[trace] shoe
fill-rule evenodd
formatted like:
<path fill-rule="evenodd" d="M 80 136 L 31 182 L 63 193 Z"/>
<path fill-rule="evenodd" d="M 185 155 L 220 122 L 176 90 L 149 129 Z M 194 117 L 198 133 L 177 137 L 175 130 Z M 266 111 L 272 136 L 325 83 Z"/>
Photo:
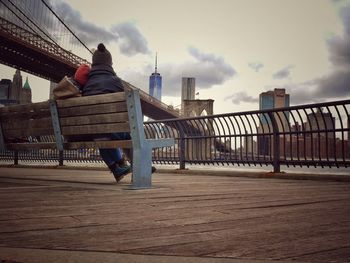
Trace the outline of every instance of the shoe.
<path fill-rule="evenodd" d="M 117 165 L 122 166 L 120 167 L 126 166 L 130 165 L 129 164 L 126 158 L 123 157 L 123 158 L 118 161 L 117 160 Z"/>
<path fill-rule="evenodd" d="M 113 174 L 114 177 L 117 182 L 121 181 L 124 177 L 126 175 L 131 172 L 131 166 L 127 165 L 123 166 L 120 166 L 116 164 L 112 164 L 114 165 L 109 166 L 109 168 Z"/>
<path fill-rule="evenodd" d="M 115 170 L 114 168 L 114 171 L 112 171 L 113 174 L 117 183 L 123 179 L 127 174 L 131 172 L 131 166 L 127 166 L 129 165 L 125 166 L 122 166 L 124 167 L 118 166 L 117 165 Z"/>

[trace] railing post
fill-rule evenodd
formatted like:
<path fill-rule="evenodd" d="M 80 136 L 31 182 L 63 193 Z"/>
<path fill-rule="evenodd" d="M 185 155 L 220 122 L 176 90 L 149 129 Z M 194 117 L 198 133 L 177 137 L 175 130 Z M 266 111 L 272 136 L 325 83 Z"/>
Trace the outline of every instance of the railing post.
<path fill-rule="evenodd" d="M 270 118 L 272 126 L 273 132 L 273 168 L 274 168 L 273 172 L 276 173 L 280 173 L 280 136 L 277 123 L 273 112 L 269 112 L 268 115 Z"/>
<path fill-rule="evenodd" d="M 63 150 L 60 150 L 59 153 L 59 166 L 63 166 L 64 157 Z"/>
<path fill-rule="evenodd" d="M 185 140 L 183 131 L 181 127 L 180 126 L 179 132 L 180 136 L 179 141 L 179 152 L 178 150 L 180 166 L 179 168 L 180 170 L 184 170 L 185 168 Z"/>

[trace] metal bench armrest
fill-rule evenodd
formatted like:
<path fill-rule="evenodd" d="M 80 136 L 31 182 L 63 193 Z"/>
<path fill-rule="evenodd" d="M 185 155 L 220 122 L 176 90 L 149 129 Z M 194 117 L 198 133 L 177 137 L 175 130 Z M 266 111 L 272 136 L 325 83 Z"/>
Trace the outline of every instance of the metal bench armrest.
<path fill-rule="evenodd" d="M 175 140 L 172 138 L 165 138 L 163 139 L 148 139 L 146 140 L 150 147 L 151 148 L 172 147 L 175 143 Z"/>

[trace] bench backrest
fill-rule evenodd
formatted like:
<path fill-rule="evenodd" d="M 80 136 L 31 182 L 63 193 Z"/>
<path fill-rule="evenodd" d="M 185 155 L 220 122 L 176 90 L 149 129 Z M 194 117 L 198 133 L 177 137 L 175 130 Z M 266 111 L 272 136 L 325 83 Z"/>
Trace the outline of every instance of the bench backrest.
<path fill-rule="evenodd" d="M 0 123 L 4 142 L 18 142 L 26 140 L 31 136 L 36 136 L 53 135 L 53 129 L 51 117 L 50 106 L 48 101 L 44 102 L 21 105 L 14 105 L 0 108 Z"/>
<path fill-rule="evenodd" d="M 91 96 L 73 98 L 65 100 L 50 101 L 23 105 L 17 105 L 0 108 L 0 123 L 2 130 L 4 140 L 7 148 L 15 148 L 19 149 L 21 138 L 25 139 L 29 137 L 35 138 L 45 135 L 52 135 L 56 136 L 56 143 L 43 143 L 34 145 L 23 142 L 23 148 L 58 148 L 61 150 L 63 146 L 63 139 L 60 143 L 59 141 L 62 136 L 103 134 L 107 133 L 122 132 L 130 132 L 133 139 L 133 143 L 141 143 L 144 139 L 143 123 L 139 95 L 137 91 L 133 90 L 126 90 L 126 92 L 122 92 Z M 69 145 L 69 148 L 79 148 L 79 143 Z M 131 142 L 124 146 L 131 146 Z"/>
<path fill-rule="evenodd" d="M 130 127 L 128 117 L 127 106 L 124 92 L 120 92 L 118 93 L 113 93 L 101 95 L 82 97 L 56 101 L 57 105 L 57 108 L 60 120 L 61 132 L 64 136 L 70 135 L 91 134 L 96 134 L 118 132 L 130 132 Z"/>

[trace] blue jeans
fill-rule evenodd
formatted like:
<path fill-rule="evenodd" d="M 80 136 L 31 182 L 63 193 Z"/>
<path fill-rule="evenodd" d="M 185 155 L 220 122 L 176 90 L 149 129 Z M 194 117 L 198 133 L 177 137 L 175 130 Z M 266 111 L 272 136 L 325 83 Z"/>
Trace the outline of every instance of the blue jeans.
<path fill-rule="evenodd" d="M 112 149 L 100 148 L 99 151 L 102 158 L 105 163 L 109 166 L 121 160 L 122 158 L 122 151 L 120 148 Z M 107 136 L 112 140 L 127 140 L 131 139 L 130 134 L 128 133 L 110 133 L 112 134 L 107 134 L 103 136 Z"/>

